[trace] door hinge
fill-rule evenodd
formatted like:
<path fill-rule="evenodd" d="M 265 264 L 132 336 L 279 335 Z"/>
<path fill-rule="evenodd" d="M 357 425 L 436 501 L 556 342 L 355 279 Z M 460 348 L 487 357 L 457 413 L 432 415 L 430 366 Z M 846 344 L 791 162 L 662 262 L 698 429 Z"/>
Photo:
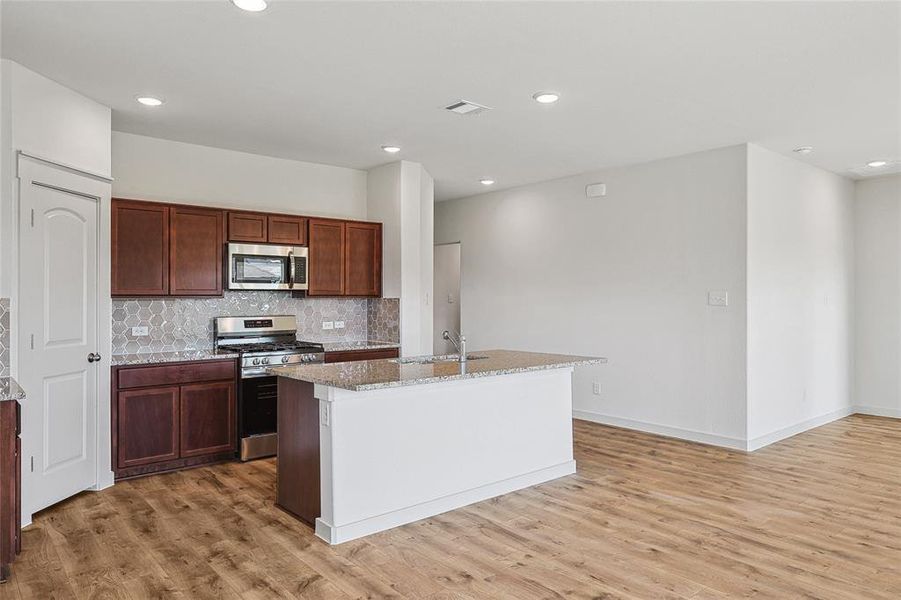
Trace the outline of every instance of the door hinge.
<path fill-rule="evenodd" d="M 34 345 L 34 334 L 31 334 L 30 337 L 30 349 L 33 350 L 34 350 L 35 346 Z"/>
<path fill-rule="evenodd" d="M 31 209 L 30 214 L 31 227 L 34 228 L 35 222 L 35 213 L 34 209 Z"/>
<path fill-rule="evenodd" d="M 31 456 L 30 459 L 30 470 L 33 474 L 34 470 L 34 456 Z"/>

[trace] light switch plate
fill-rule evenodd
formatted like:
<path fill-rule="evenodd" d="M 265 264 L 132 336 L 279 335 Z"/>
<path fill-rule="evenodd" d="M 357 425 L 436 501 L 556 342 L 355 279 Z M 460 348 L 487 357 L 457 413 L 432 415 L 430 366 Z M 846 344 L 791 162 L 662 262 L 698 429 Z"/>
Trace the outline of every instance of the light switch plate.
<path fill-rule="evenodd" d="M 345 328 L 345 322 L 343 321 L 335 321 L 334 324 L 334 328 L 337 329 L 341 329 Z"/>
<path fill-rule="evenodd" d="M 596 381 L 592 383 L 592 391 L 594 395 L 600 395 L 600 383 Z"/>
<path fill-rule="evenodd" d="M 149 335 L 149 328 L 146 326 L 136 326 L 131 328 L 131 333 L 133 337 L 143 337 Z"/>
<path fill-rule="evenodd" d="M 325 330 L 330 330 L 334 329 L 334 322 L 330 321 L 326 321 L 322 322 L 322 329 Z"/>
<path fill-rule="evenodd" d="M 729 305 L 728 296 L 728 291 L 708 291 L 708 306 L 720 306 L 725 307 Z"/>

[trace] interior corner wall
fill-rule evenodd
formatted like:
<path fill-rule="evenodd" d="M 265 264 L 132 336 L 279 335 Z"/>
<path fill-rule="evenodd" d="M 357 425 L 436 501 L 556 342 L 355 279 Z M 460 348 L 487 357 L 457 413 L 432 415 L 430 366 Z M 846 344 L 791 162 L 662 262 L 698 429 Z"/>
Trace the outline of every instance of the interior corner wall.
<path fill-rule="evenodd" d="M 281 212 L 314 216 L 360 219 L 366 218 L 367 173 L 361 170 L 279 158 L 119 132 L 112 132 L 113 196 L 118 197 L 271 212 Z"/>
<path fill-rule="evenodd" d="M 462 319 L 471 350 L 500 348 L 608 357 L 610 364 L 577 368 L 573 388 L 576 417 L 730 447 L 744 448 L 746 432 L 746 146 L 739 145 L 617 169 L 604 170 L 436 204 L 435 242 L 462 242 Z M 729 307 L 707 305 L 708 291 L 729 291 Z M 586 199 L 585 185 L 598 182 L 607 183 L 607 197 Z M 594 381 L 599 383 L 600 395 L 593 394 Z"/>
<path fill-rule="evenodd" d="M 855 410 L 862 413 L 901 418 L 901 173 L 857 181 L 855 185 L 855 248 L 856 270 L 855 325 Z"/>
<path fill-rule="evenodd" d="M 400 298 L 400 322 L 401 352 L 405 355 L 430 354 L 432 343 L 432 318 L 431 314 L 434 204 L 433 179 L 420 164 L 407 161 L 400 161 L 371 169 L 367 176 L 367 218 L 383 222 L 383 296 Z"/>
<path fill-rule="evenodd" d="M 854 186 L 853 181 L 750 144 L 748 148 L 748 284 L 748 449 L 759 447 L 850 413 L 852 409 L 854 277 Z"/>

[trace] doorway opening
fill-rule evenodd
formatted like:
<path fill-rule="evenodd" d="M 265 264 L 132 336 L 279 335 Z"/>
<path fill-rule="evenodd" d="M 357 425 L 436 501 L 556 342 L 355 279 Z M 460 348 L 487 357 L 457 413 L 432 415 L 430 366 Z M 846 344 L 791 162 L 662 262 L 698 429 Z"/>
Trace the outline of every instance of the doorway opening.
<path fill-rule="evenodd" d="M 462 282 L 461 253 L 461 242 L 442 244 L 436 244 L 434 251 L 434 302 L 433 323 L 434 327 L 433 344 L 433 353 L 437 355 L 449 354 L 457 352 L 452 343 L 442 337 L 443 331 L 447 330 L 453 333 L 458 333 L 462 330 L 461 287 Z"/>

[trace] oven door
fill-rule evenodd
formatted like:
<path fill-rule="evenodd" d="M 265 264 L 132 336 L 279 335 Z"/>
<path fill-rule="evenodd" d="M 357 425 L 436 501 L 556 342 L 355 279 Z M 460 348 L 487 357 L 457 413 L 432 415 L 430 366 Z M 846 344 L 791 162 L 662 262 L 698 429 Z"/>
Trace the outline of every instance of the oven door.
<path fill-rule="evenodd" d="M 228 247 L 228 290 L 307 290 L 307 248 L 303 247 L 240 244 L 230 243 Z"/>
<path fill-rule="evenodd" d="M 241 378 L 239 394 L 239 422 L 240 456 L 242 461 L 277 455 L 277 416 L 278 384 L 276 376 Z"/>

